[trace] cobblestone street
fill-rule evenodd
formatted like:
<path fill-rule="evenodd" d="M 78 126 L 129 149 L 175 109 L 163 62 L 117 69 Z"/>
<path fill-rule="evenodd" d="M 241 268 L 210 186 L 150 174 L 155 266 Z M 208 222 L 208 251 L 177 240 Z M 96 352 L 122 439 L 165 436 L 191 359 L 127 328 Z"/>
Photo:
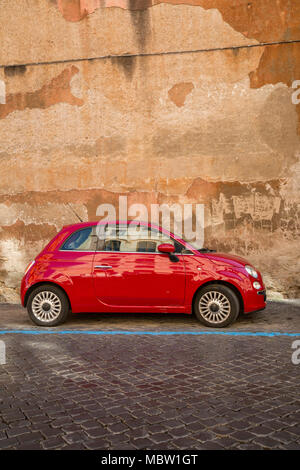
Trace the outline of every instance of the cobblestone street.
<path fill-rule="evenodd" d="M 13 330 L 0 336 L 6 347 L 6 364 L 0 366 L 0 449 L 300 449 L 300 409 L 299 388 L 300 366 L 292 363 L 292 342 L 300 338 L 300 304 L 270 302 L 266 310 L 241 318 L 229 328 L 217 331 L 201 326 L 193 316 L 158 314 L 75 314 L 61 327 L 46 329 L 36 327 L 31 324 L 24 309 L 16 305 L 0 305 L 1 331 Z M 254 336 L 255 332 L 298 333 L 298 336 Z M 141 332 L 137 334 L 90 334 L 98 332 Z M 17 330 L 31 330 L 29 334 L 12 332 Z M 161 333 L 155 336 L 146 332 Z M 242 332 L 253 333 L 248 336 Z"/>

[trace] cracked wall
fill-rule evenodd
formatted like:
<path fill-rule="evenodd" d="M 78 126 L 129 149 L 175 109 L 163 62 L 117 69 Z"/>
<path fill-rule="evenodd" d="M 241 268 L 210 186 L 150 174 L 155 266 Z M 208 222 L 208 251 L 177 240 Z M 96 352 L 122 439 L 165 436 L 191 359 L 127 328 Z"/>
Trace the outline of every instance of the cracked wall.
<path fill-rule="evenodd" d="M 130 203 L 205 203 L 205 245 L 245 256 L 262 270 L 270 293 L 276 296 L 299 297 L 299 159 L 300 105 L 292 104 L 293 82 L 300 78 L 300 59 L 299 2 L 295 1 L 205 0 L 154 2 L 143 0 L 52 0 L 18 1 L 18 9 L 13 1 L 3 0 L 1 7 L 0 83 L 5 85 L 6 102 L 0 101 L 0 150 L 1 168 L 0 201 L 0 301 L 18 301 L 18 287 L 25 266 L 64 224 L 77 222 L 74 210 L 84 220 L 95 220 L 97 205 L 107 202 L 117 203 L 119 195 L 127 195 Z"/>

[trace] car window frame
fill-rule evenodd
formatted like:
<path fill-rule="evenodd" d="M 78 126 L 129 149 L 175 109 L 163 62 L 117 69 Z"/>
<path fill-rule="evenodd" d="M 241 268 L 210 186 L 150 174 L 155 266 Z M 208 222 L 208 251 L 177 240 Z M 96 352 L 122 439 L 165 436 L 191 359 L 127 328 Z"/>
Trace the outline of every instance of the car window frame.
<path fill-rule="evenodd" d="M 64 252 L 72 252 L 91 253 L 95 253 L 98 243 L 98 239 L 97 239 L 95 243 L 95 249 L 93 250 L 83 250 L 77 249 L 79 250 L 73 249 L 72 250 L 64 249 L 62 248 L 73 235 L 78 232 L 91 228 L 93 229 L 94 225 L 88 225 L 88 226 L 75 230 L 67 236 L 67 238 L 63 240 L 63 241 L 57 251 Z M 91 236 L 94 237 L 96 236 L 98 238 L 96 234 Z"/>

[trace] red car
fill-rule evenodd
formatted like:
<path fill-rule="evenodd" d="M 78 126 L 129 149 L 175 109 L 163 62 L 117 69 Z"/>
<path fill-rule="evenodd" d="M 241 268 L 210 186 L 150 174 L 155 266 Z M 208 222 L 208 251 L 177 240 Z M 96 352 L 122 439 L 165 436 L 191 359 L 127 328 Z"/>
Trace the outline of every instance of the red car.
<path fill-rule="evenodd" d="M 65 321 L 70 310 L 74 312 L 169 312 L 194 313 L 199 321 L 210 327 L 224 327 L 234 322 L 240 313 L 245 314 L 266 308 L 265 287 L 260 273 L 244 259 L 237 256 L 218 253 L 213 250 L 203 249 L 198 250 L 184 240 L 156 225 L 138 222 L 87 222 L 66 226 L 58 233 L 26 269 L 21 286 L 21 297 L 22 305 L 27 308 L 31 320 L 36 324 L 42 326 L 55 326 Z"/>

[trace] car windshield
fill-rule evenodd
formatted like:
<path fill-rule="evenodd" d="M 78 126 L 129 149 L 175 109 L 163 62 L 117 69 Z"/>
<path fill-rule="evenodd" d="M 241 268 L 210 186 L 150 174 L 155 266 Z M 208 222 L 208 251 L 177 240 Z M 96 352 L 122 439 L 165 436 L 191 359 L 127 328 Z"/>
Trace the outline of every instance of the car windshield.
<path fill-rule="evenodd" d="M 193 249 L 201 253 L 205 253 L 216 252 L 216 250 L 203 247 L 198 247 L 193 243 L 192 243 L 183 236 L 179 237 L 176 234 L 175 236 L 179 238 L 180 238 L 186 243 Z"/>

